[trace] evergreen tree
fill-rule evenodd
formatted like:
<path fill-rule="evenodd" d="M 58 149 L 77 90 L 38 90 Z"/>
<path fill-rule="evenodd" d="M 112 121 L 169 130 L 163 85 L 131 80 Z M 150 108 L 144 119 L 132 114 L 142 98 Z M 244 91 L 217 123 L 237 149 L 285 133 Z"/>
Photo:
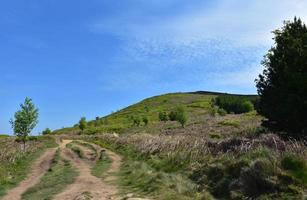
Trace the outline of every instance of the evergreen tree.
<path fill-rule="evenodd" d="M 256 81 L 257 90 L 260 97 L 258 112 L 268 118 L 268 124 L 271 127 L 278 128 L 285 131 L 298 133 L 301 135 L 306 136 L 307 119 L 307 29 L 305 24 L 299 19 L 295 18 L 294 21 L 289 22 L 285 22 L 282 28 L 273 32 L 276 35 L 274 36 L 275 44 L 269 51 L 265 57 L 263 64 L 265 68 L 263 72 Z"/>

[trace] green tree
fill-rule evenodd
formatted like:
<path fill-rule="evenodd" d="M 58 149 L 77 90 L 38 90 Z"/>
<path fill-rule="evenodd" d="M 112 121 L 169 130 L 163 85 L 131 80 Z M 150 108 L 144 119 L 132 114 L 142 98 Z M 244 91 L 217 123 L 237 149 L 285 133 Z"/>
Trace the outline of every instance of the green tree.
<path fill-rule="evenodd" d="M 164 122 L 168 121 L 168 116 L 166 112 L 159 112 L 159 120 Z"/>
<path fill-rule="evenodd" d="M 26 98 L 23 104 L 19 105 L 21 109 L 16 112 L 13 119 L 10 120 L 11 125 L 15 135 L 23 142 L 23 148 L 25 151 L 26 140 L 29 135 L 38 123 L 38 117 L 39 115 L 38 110 L 35 106 L 30 98 Z"/>
<path fill-rule="evenodd" d="M 260 100 L 258 108 L 258 112 L 268 118 L 268 123 L 265 123 L 270 127 L 279 128 L 286 131 L 299 133 L 299 135 L 306 136 L 307 126 L 307 44 L 307 29 L 305 24 L 299 19 L 295 18 L 294 21 L 290 21 L 284 22 L 284 26 L 280 29 L 273 32 L 276 35 L 274 36 L 275 44 L 269 51 L 262 62 L 265 69 L 256 81 L 256 84 Z"/>
<path fill-rule="evenodd" d="M 42 130 L 42 135 L 49 135 L 53 132 L 48 128 L 46 128 L 43 132 Z"/>
<path fill-rule="evenodd" d="M 86 118 L 84 117 L 82 117 L 79 122 L 79 128 L 82 130 L 80 131 L 84 131 L 85 127 L 86 129 L 87 123 Z"/>

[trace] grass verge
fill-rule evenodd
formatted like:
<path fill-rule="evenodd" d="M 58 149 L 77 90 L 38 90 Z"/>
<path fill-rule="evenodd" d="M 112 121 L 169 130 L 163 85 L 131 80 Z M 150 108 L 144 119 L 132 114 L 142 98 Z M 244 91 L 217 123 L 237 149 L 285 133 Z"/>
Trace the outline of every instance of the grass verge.
<path fill-rule="evenodd" d="M 101 155 L 99 159 L 96 163 L 91 170 L 92 175 L 96 176 L 97 177 L 102 178 L 104 174 L 109 168 L 112 162 L 110 158 L 103 152 L 101 152 Z"/>
<path fill-rule="evenodd" d="M 60 153 L 58 150 L 47 173 L 41 178 L 40 182 L 28 190 L 22 195 L 22 199 L 25 200 L 40 200 L 42 199 L 47 200 L 51 199 L 57 194 L 64 190 L 65 186 L 69 185 L 69 184 L 73 183 L 78 173 L 74 170 L 69 162 L 70 161 L 65 160 L 60 157 Z"/>
<path fill-rule="evenodd" d="M 11 141 L 9 146 L 5 146 L 5 143 L 8 143 L 8 141 L 0 141 L 0 147 L 6 150 L 4 151 L 7 155 L 0 155 L 7 158 L 2 161 L 1 159 L 0 170 L 0 197 L 5 195 L 6 191 L 18 185 L 21 181 L 25 179 L 30 170 L 33 163 L 40 156 L 44 153 L 47 148 L 51 148 L 56 147 L 56 144 L 54 138 L 47 136 L 39 136 L 36 141 L 30 141 L 28 142 L 30 146 L 26 152 L 21 151 L 17 142 Z M 13 152 L 11 156 L 10 152 Z M 10 140 L 14 140 L 13 138 Z"/>

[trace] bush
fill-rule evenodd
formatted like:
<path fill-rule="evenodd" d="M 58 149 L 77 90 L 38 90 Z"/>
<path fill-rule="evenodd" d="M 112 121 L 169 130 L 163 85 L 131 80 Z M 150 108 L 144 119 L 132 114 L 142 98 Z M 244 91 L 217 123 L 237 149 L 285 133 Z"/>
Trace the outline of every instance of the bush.
<path fill-rule="evenodd" d="M 166 112 L 159 112 L 159 120 L 162 121 L 166 122 L 168 120 L 168 116 L 167 116 Z"/>
<path fill-rule="evenodd" d="M 175 110 L 174 110 L 169 113 L 169 117 L 171 121 L 178 121 L 182 126 L 183 128 L 186 123 L 188 119 L 188 118 L 185 111 L 183 107 L 179 106 L 181 107 L 176 107 Z"/>
<path fill-rule="evenodd" d="M 144 122 L 145 126 L 147 126 L 149 121 L 148 117 L 146 116 L 144 116 L 142 120 Z"/>
<path fill-rule="evenodd" d="M 52 131 L 48 128 L 46 128 L 43 132 L 42 130 L 42 135 L 48 135 L 52 133 Z"/>
<path fill-rule="evenodd" d="M 141 120 L 138 116 L 134 116 L 133 119 L 133 125 L 136 126 L 140 126 L 141 122 Z"/>
<path fill-rule="evenodd" d="M 78 125 L 81 130 L 82 131 L 86 128 L 87 124 L 86 118 L 84 117 L 83 116 L 80 120 Z"/>
<path fill-rule="evenodd" d="M 218 114 L 221 116 L 225 116 L 227 113 L 227 111 L 223 109 L 221 109 L 221 108 L 217 110 Z"/>
<path fill-rule="evenodd" d="M 229 113 L 233 112 L 233 113 L 237 114 L 249 112 L 255 109 L 252 103 L 252 102 L 245 97 L 228 95 L 221 95 L 223 96 L 218 96 L 215 100 L 215 104 Z"/>
<path fill-rule="evenodd" d="M 171 121 L 176 121 L 177 115 L 176 111 L 171 111 L 168 116 Z"/>

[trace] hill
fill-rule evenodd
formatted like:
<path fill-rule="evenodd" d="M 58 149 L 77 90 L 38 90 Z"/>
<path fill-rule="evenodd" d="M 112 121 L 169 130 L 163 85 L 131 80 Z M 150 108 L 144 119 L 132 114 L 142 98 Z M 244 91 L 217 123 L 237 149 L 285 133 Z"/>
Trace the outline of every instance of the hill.
<path fill-rule="evenodd" d="M 255 95 L 235 95 L 215 92 L 197 91 L 199 92 L 183 93 L 173 93 L 152 97 L 113 113 L 104 117 L 96 117 L 96 119 L 88 122 L 88 126 L 84 133 L 85 134 L 96 134 L 108 132 L 125 133 L 146 132 L 151 133 L 172 132 L 171 130 L 181 127 L 178 123 L 173 122 L 161 123 L 159 120 L 159 112 L 164 112 L 169 113 L 177 107 L 180 106 L 184 108 L 188 116 L 188 122 L 185 131 L 189 131 L 189 127 L 193 126 L 194 129 L 199 128 L 203 131 L 203 128 L 197 127 L 202 125 L 204 120 L 210 120 L 210 125 L 220 126 L 224 124 L 239 131 L 249 125 L 250 118 L 254 118 L 256 125 L 262 119 L 254 113 L 246 115 L 230 115 L 223 117 L 214 118 L 214 122 L 208 115 L 212 114 L 212 100 L 218 96 L 223 95 L 239 96 L 255 101 L 258 97 Z M 55 134 L 70 133 L 80 133 L 77 123 L 74 127 L 66 128 L 54 131 Z M 148 118 L 149 123 L 146 127 L 143 123 L 139 126 L 135 126 L 134 121 L 135 118 L 143 119 L 144 117 Z"/>

